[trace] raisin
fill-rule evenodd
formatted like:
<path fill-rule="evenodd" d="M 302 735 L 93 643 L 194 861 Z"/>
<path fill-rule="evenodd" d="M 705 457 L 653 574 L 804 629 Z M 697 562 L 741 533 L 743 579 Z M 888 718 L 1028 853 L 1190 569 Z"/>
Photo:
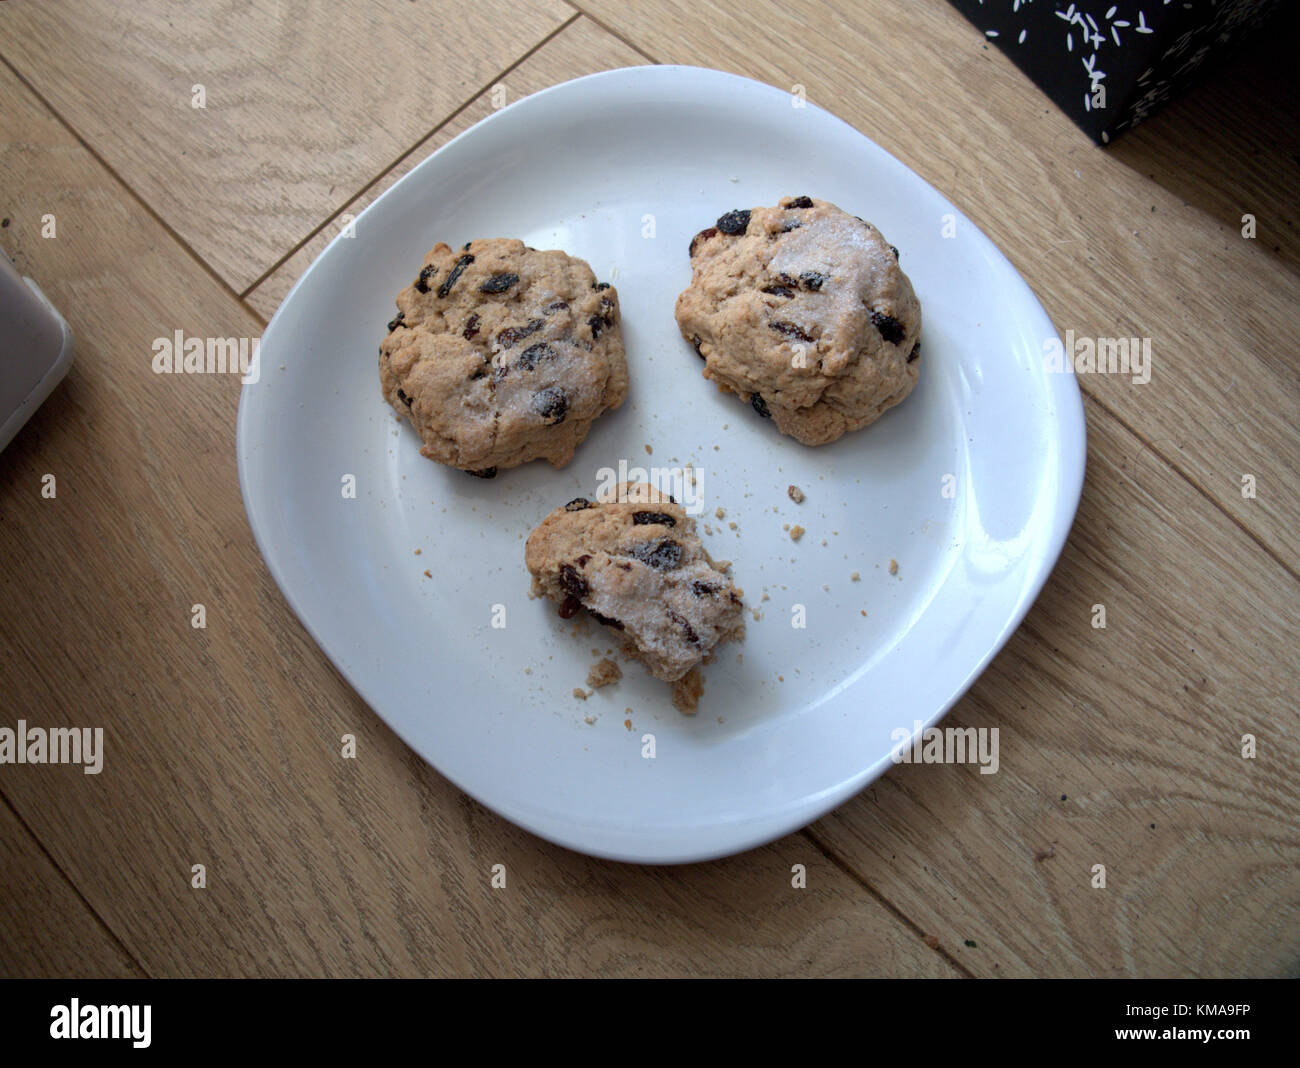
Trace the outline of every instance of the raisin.
<path fill-rule="evenodd" d="M 702 359 L 706 358 L 701 350 L 701 339 L 698 335 L 694 335 L 692 341 L 693 346 L 698 356 Z"/>
<path fill-rule="evenodd" d="M 404 324 L 404 312 L 399 311 L 395 318 L 389 321 L 387 329 L 390 333 L 396 329 L 399 326 Z"/>
<path fill-rule="evenodd" d="M 895 344 L 899 343 L 904 339 L 906 331 L 902 323 L 894 317 L 872 310 L 871 315 L 871 322 L 877 329 L 885 341 Z"/>
<path fill-rule="evenodd" d="M 782 335 L 806 342 L 812 342 L 814 339 L 796 324 L 786 321 L 773 321 L 768 324 L 770 329 Z"/>
<path fill-rule="evenodd" d="M 813 207 L 813 202 L 808 196 L 800 196 L 798 197 L 790 198 L 789 202 L 784 206 L 789 209 L 805 209 Z"/>
<path fill-rule="evenodd" d="M 533 371 L 539 361 L 555 359 L 557 354 L 552 345 L 546 342 L 540 342 L 530 346 L 523 351 L 516 361 L 516 366 L 526 371 Z"/>
<path fill-rule="evenodd" d="M 710 227 L 701 231 L 691 239 L 689 250 L 689 256 L 693 257 L 699 244 L 712 238 L 717 235 L 719 231 L 717 227 Z"/>
<path fill-rule="evenodd" d="M 566 309 L 570 306 L 566 301 L 560 300 L 547 305 L 543 310 L 545 314 L 549 314 L 555 311 Z"/>
<path fill-rule="evenodd" d="M 644 543 L 631 547 L 629 551 L 631 555 L 655 570 L 672 570 L 680 565 L 682 553 L 681 545 L 672 539 L 654 543 Z"/>
<path fill-rule="evenodd" d="M 585 567 L 587 563 L 589 563 L 592 558 L 590 554 L 583 554 L 576 558 L 576 565 L 581 568 Z"/>
<path fill-rule="evenodd" d="M 717 229 L 726 234 L 731 235 L 744 234 L 750 221 L 751 214 L 750 210 L 737 209 L 723 215 L 716 222 Z"/>
<path fill-rule="evenodd" d="M 633 514 L 633 525 L 646 525 L 653 524 L 671 527 L 675 526 L 676 521 L 673 516 L 663 513 L 647 511 L 640 511 Z"/>
<path fill-rule="evenodd" d="M 467 251 L 471 248 L 472 241 L 466 243 L 463 247 L 463 251 Z"/>
<path fill-rule="evenodd" d="M 896 247 L 891 245 L 889 247 L 895 258 L 896 262 L 899 261 L 900 257 L 899 249 Z"/>
<path fill-rule="evenodd" d="M 921 346 L 919 340 L 914 346 L 906 361 L 908 364 L 919 358 Z"/>
<path fill-rule="evenodd" d="M 799 228 L 803 225 L 799 220 L 787 220 L 782 227 L 781 233 L 787 233 Z M 774 239 L 776 235 L 769 235 Z"/>
<path fill-rule="evenodd" d="M 593 340 L 598 339 L 602 330 L 606 324 L 601 316 L 597 314 L 589 317 L 587 323 L 591 330 Z"/>
<path fill-rule="evenodd" d="M 624 630 L 624 623 L 588 608 L 589 614 L 599 622 L 618 630 Z"/>
<path fill-rule="evenodd" d="M 613 324 L 615 318 L 614 313 L 615 306 L 613 301 L 607 297 L 602 297 L 599 303 L 598 310 L 603 321 L 604 325 L 608 326 Z"/>
<path fill-rule="evenodd" d="M 581 599 L 589 594 L 589 585 L 573 566 L 564 563 L 560 570 L 560 583 L 568 595 Z"/>
<path fill-rule="evenodd" d="M 475 470 L 467 470 L 466 473 L 475 477 L 486 479 L 491 479 L 496 477 L 497 473 L 497 468 L 494 466 L 483 469 Z"/>
<path fill-rule="evenodd" d="M 396 392 L 399 400 L 409 408 L 411 407 L 412 399 L 399 387 Z"/>
<path fill-rule="evenodd" d="M 819 272 L 813 271 L 807 271 L 800 274 L 800 281 L 807 290 L 814 291 L 820 290 L 827 278 Z"/>
<path fill-rule="evenodd" d="M 759 393 L 753 393 L 750 397 L 750 403 L 755 412 L 764 418 L 770 418 L 771 414 L 765 401 Z"/>
<path fill-rule="evenodd" d="M 422 268 L 414 285 L 417 290 L 422 293 L 427 293 L 429 290 L 428 282 L 436 272 L 437 268 L 433 265 L 427 265 Z"/>
<path fill-rule="evenodd" d="M 761 292 L 772 295 L 790 298 L 794 297 L 794 291 L 786 286 L 780 285 L 770 285 L 762 288 Z"/>
<path fill-rule="evenodd" d="M 503 273 L 492 276 L 480 285 L 479 291 L 483 293 L 492 294 L 504 292 L 519 282 L 519 275 L 512 273 Z"/>
<path fill-rule="evenodd" d="M 558 425 L 564 421 L 569 407 L 569 397 L 561 387 L 551 386 L 538 392 L 533 396 L 531 404 L 534 411 L 549 425 Z"/>
<path fill-rule="evenodd" d="M 700 639 L 697 633 L 689 622 L 682 616 L 674 610 L 669 609 L 668 614 L 673 621 L 683 628 L 686 637 L 689 642 L 693 644 L 698 644 Z"/>
<path fill-rule="evenodd" d="M 592 282 L 592 290 L 602 291 L 610 288 L 610 283 L 606 282 Z"/>
<path fill-rule="evenodd" d="M 594 506 L 589 499 L 579 497 L 572 500 L 563 507 L 566 512 L 574 512 L 588 509 Z"/>
<path fill-rule="evenodd" d="M 521 340 L 539 331 L 545 325 L 543 319 L 532 319 L 526 325 L 515 327 L 509 327 L 501 331 L 497 336 L 497 340 L 502 348 L 511 348 Z"/>
<path fill-rule="evenodd" d="M 559 616 L 564 619 L 568 619 L 575 615 L 581 606 L 581 602 L 575 597 L 571 596 L 567 596 L 559 608 Z"/>
<path fill-rule="evenodd" d="M 696 597 L 713 596 L 717 591 L 719 587 L 697 580 L 692 583 L 692 591 Z"/>
<path fill-rule="evenodd" d="M 475 256 L 467 254 L 459 258 L 446 279 L 442 282 L 437 291 L 438 297 L 443 298 L 447 297 L 451 289 L 464 271 L 465 267 L 474 262 Z"/>

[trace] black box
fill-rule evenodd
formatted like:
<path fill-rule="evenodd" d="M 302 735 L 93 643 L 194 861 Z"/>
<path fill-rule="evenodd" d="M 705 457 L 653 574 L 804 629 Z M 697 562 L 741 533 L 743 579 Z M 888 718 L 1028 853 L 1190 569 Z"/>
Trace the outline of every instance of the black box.
<path fill-rule="evenodd" d="M 1135 126 L 1167 100 L 1181 92 L 1237 42 L 1282 7 L 1279 0 L 975 0 L 949 0 L 1098 143 L 1106 143 L 1123 130 Z"/>

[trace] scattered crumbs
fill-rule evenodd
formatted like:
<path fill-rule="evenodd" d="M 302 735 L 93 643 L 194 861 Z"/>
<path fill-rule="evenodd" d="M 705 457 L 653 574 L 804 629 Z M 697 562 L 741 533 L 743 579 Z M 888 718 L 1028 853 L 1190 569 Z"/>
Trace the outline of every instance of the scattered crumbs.
<path fill-rule="evenodd" d="M 899 565 L 895 559 L 891 558 L 889 566 L 889 573 L 893 576 L 898 574 Z"/>
<path fill-rule="evenodd" d="M 932 949 L 937 950 L 940 944 L 938 937 L 932 934 L 924 936 L 924 941 L 927 946 Z"/>
<path fill-rule="evenodd" d="M 778 674 L 778 680 L 783 683 L 785 681 L 783 675 Z"/>
<path fill-rule="evenodd" d="M 823 584 L 823 587 L 822 587 L 825 592 L 829 592 L 830 588 L 828 584 Z"/>
<path fill-rule="evenodd" d="M 783 523 L 783 530 L 788 532 L 789 530 L 790 532 L 791 527 L 789 523 L 785 523 L 784 525 Z"/>
<path fill-rule="evenodd" d="M 714 446 L 713 444 L 713 450 L 716 451 L 720 451 L 720 449 L 719 445 L 715 444 Z"/>
<path fill-rule="evenodd" d="M 864 618 L 868 615 L 864 609 L 860 609 L 860 613 Z"/>
<path fill-rule="evenodd" d="M 580 688 L 574 688 L 572 692 L 574 698 L 585 701 L 588 696 L 587 692 Z"/>
<path fill-rule="evenodd" d="M 827 539 L 823 538 L 821 541 L 821 545 L 826 548 L 828 545 Z"/>
<path fill-rule="evenodd" d="M 524 668 L 524 672 L 527 676 L 532 674 L 532 669 L 530 666 Z"/>
<path fill-rule="evenodd" d="M 644 446 L 645 452 L 648 454 L 652 454 L 653 450 L 651 445 L 647 443 Z"/>
<path fill-rule="evenodd" d="M 596 717 L 592 716 L 584 717 L 584 722 L 588 725 L 594 725 L 597 721 Z"/>
<path fill-rule="evenodd" d="M 751 609 L 751 614 L 754 621 L 757 622 L 762 618 L 760 611 L 757 609 Z"/>
<path fill-rule="evenodd" d="M 713 528 L 707 522 L 704 526 L 704 531 L 706 535 L 713 535 Z"/>
<path fill-rule="evenodd" d="M 733 531 L 738 529 L 738 524 L 734 521 L 729 521 L 728 527 Z"/>
<path fill-rule="evenodd" d="M 860 581 L 860 574 L 857 570 L 851 573 L 850 578 L 851 581 L 856 582 Z"/>
<path fill-rule="evenodd" d="M 792 484 L 788 486 L 787 493 L 790 499 L 796 503 L 802 503 L 805 499 L 805 493 L 797 486 Z"/>
<path fill-rule="evenodd" d="M 1055 856 L 1055 842 L 1051 842 L 1047 850 L 1041 851 L 1034 858 L 1036 862 L 1042 862 Z"/>
<path fill-rule="evenodd" d="M 672 703 L 683 715 L 695 715 L 698 708 L 699 699 L 703 692 L 704 686 L 703 675 L 698 666 L 693 668 L 673 684 L 672 691 Z"/>
<path fill-rule="evenodd" d="M 630 732 L 633 728 L 631 719 L 625 719 L 624 724 L 626 730 Z"/>
<path fill-rule="evenodd" d="M 726 514 L 724 509 L 720 506 L 715 509 L 715 517 L 720 520 L 724 518 Z"/>
<path fill-rule="evenodd" d="M 761 597 L 761 601 L 764 602 L 770 600 L 768 593 L 764 591 Z"/>
<path fill-rule="evenodd" d="M 431 579 L 433 577 L 429 569 L 425 569 L 423 572 L 424 577 Z"/>
<path fill-rule="evenodd" d="M 418 556 L 422 554 L 422 550 L 420 548 L 416 548 L 413 552 L 414 552 L 414 555 Z"/>
<path fill-rule="evenodd" d="M 964 945 L 969 948 L 978 948 L 977 943 L 971 939 L 967 939 L 964 941 Z"/>
<path fill-rule="evenodd" d="M 796 525 L 789 530 L 790 536 L 793 541 L 799 541 L 802 536 L 805 532 L 805 529 L 800 525 Z"/>
<path fill-rule="evenodd" d="M 594 690 L 611 684 L 619 680 L 622 676 L 622 671 L 617 663 L 609 659 L 602 659 L 591 667 L 587 676 L 587 686 Z"/>

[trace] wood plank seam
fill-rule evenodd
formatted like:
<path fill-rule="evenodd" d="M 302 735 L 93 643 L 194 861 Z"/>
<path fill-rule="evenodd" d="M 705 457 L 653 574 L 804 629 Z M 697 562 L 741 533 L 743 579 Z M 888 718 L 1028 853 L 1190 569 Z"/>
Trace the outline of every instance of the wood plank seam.
<path fill-rule="evenodd" d="M 821 852 L 825 858 L 858 885 L 918 938 L 965 978 L 977 977 L 937 941 L 933 943 L 927 940 L 930 936 L 891 901 L 877 890 L 859 873 L 827 844 L 820 840 L 810 826 L 802 829 L 799 833 Z"/>
<path fill-rule="evenodd" d="M 203 270 L 226 293 L 238 302 L 242 308 L 251 314 L 265 326 L 266 321 L 222 278 L 140 195 L 36 88 L 1 52 L 0 61 L 40 104 L 121 187 Z"/>
<path fill-rule="evenodd" d="M 67 885 L 70 890 L 82 904 L 116 947 L 138 972 L 140 977 L 152 978 L 151 974 L 85 896 L 34 831 L 23 818 L 6 794 L 0 790 L 0 799 L 22 828 L 30 837 L 45 858 Z"/>
<path fill-rule="evenodd" d="M 587 19 L 604 32 L 613 37 L 654 65 L 660 65 L 661 61 L 620 32 L 616 30 L 572 0 L 563 0 L 581 16 Z"/>
<path fill-rule="evenodd" d="M 241 300 L 245 299 L 299 251 L 339 217 L 346 207 L 362 196 L 396 168 L 409 158 L 486 93 L 582 17 L 580 13 L 575 13 L 553 31 L 542 38 L 513 62 L 498 72 L 484 85 L 475 90 L 453 110 L 409 147 L 392 160 L 363 185 L 346 196 L 339 206 L 252 282 L 240 295 Z"/>
<path fill-rule="evenodd" d="M 1086 397 L 1137 439 L 1154 455 L 1159 457 L 1171 471 L 1183 480 L 1255 543 L 1265 554 L 1300 583 L 1300 573 L 1296 567 L 1281 558 L 1276 551 L 1222 504 L 1216 498 L 1176 464 L 1155 444 L 1138 429 L 1130 424 L 1096 394 L 1089 390 L 1083 390 Z"/>

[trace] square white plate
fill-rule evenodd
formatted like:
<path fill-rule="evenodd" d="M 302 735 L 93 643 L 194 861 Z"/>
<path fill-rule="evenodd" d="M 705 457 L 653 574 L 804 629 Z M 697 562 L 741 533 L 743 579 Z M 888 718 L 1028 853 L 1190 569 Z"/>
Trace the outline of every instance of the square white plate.
<path fill-rule="evenodd" d="M 889 769 L 895 728 L 934 724 L 977 677 L 1022 619 L 1059 556 L 1079 499 L 1086 454 L 1082 404 L 1073 375 L 1049 373 L 1042 354 L 1056 330 L 1007 259 L 937 191 L 842 121 L 775 88 L 713 70 L 657 66 L 608 71 L 520 99 L 450 142 L 384 193 L 303 274 L 263 334 L 261 380 L 243 387 L 238 422 L 238 468 L 249 521 L 271 572 L 304 625 L 370 706 L 421 756 L 482 803 L 544 838 L 587 853 L 637 862 L 681 862 L 720 856 L 771 840 L 820 816 Z M 535 462 L 484 482 L 422 459 L 416 436 L 380 398 L 375 357 L 395 301 L 432 245 L 498 236 L 574 253 L 618 287 L 632 386 L 624 407 L 601 418 L 566 470 Z M 676 331 L 673 300 L 689 279 L 688 240 L 728 209 L 773 203 L 785 195 L 817 195 L 875 223 L 895 246 L 923 304 L 923 361 L 918 389 L 874 426 L 817 450 L 803 447 L 701 378 L 699 359 Z M 673 709 L 667 686 L 628 664 L 622 681 L 580 702 L 571 695 L 610 640 L 598 624 L 560 621 L 551 602 L 529 600 L 523 539 L 551 508 L 596 489 L 602 470 L 624 463 L 642 468 L 696 466 L 713 557 L 734 561 L 734 577 L 760 615 L 742 646 L 723 646 L 694 719 Z M 793 482 L 808 496 L 801 506 L 786 497 Z M 807 528 L 796 545 L 784 526 Z"/>

